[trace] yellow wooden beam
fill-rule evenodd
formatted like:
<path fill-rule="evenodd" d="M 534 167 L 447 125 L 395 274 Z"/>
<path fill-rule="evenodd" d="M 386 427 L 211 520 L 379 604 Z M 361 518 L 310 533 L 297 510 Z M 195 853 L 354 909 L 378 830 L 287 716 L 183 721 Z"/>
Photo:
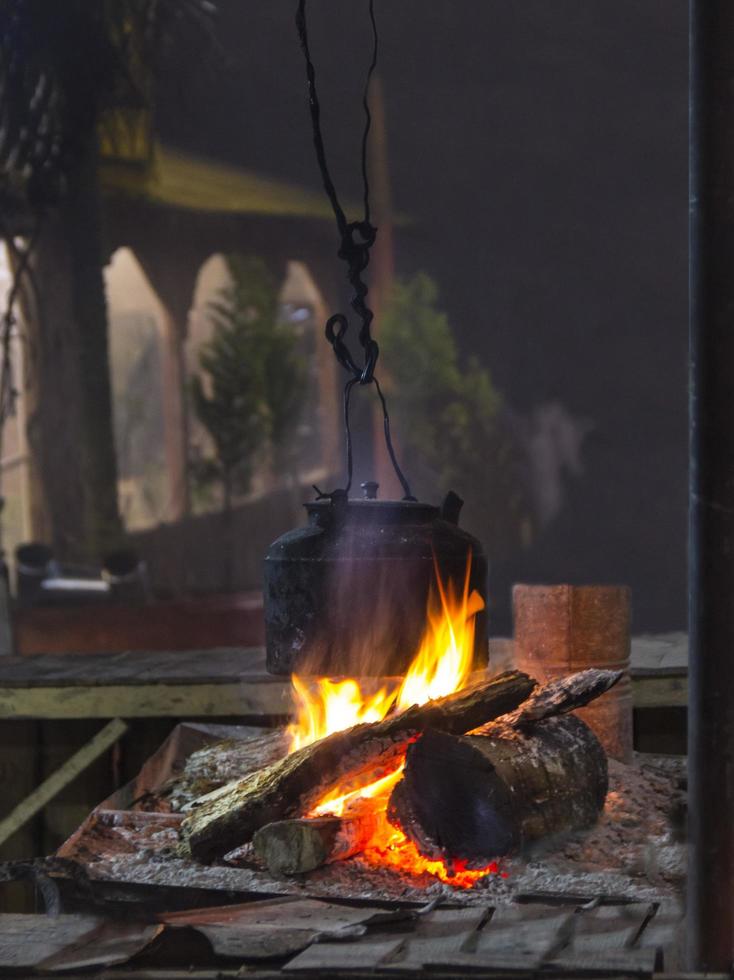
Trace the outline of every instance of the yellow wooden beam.
<path fill-rule="evenodd" d="M 26 718 L 43 719 L 61 719 L 171 717 L 277 716 L 290 714 L 292 709 L 290 682 L 264 679 L 228 683 L 108 685 L 0 688 L 0 719 Z"/>
<path fill-rule="evenodd" d="M 293 705 L 290 679 L 264 678 L 218 683 L 81 685 L 32 687 L 0 687 L 0 719 L 65 719 L 170 717 L 174 718 L 199 717 L 261 717 L 286 716 L 292 713 Z M 632 678 L 633 703 L 636 708 L 685 706 L 687 702 L 687 679 L 683 676 L 645 676 Z"/>

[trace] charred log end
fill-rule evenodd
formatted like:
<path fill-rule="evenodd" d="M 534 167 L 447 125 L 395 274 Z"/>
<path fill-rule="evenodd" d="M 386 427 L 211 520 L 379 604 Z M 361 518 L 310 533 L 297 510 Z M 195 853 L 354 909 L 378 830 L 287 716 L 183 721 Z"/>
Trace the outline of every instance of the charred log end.
<path fill-rule="evenodd" d="M 608 785 L 606 754 L 593 732 L 576 716 L 568 715 L 541 720 L 532 731 L 517 732 L 510 723 L 496 723 L 491 734 L 458 736 L 430 730 L 408 750 L 402 782 L 392 792 L 387 817 L 406 834 L 424 856 L 449 863 L 460 860 L 469 868 L 486 867 L 492 860 L 534 840 L 578 830 L 594 825 L 603 807 Z"/>
<path fill-rule="evenodd" d="M 469 868 L 481 868 L 520 845 L 519 822 L 513 810 L 511 793 L 491 762 L 466 740 L 430 729 L 407 750 L 405 776 L 392 793 L 388 807 L 388 819 L 411 840 L 422 854 L 432 860 L 461 861 Z"/>

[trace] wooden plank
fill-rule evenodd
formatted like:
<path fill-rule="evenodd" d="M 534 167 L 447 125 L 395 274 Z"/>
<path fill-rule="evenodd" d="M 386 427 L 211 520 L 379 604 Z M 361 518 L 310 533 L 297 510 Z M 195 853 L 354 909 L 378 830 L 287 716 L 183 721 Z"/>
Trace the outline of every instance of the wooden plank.
<path fill-rule="evenodd" d="M 685 707 L 687 703 L 687 672 L 688 642 L 686 633 L 633 636 L 631 640 L 630 668 L 633 704 L 634 708 L 663 707 Z M 514 640 L 506 638 L 490 639 L 490 674 L 514 667 Z"/>
<path fill-rule="evenodd" d="M 121 684 L 140 685 L 159 682 L 172 684 L 207 683 L 227 683 L 252 677 L 277 683 L 278 679 L 267 673 L 263 648 L 228 647 L 186 651 L 159 651 L 135 650 L 116 653 L 78 656 L 70 655 L 41 655 L 30 657 L 9 657 L 0 659 L 0 688 L 39 686 L 43 687 L 82 686 Z"/>
<path fill-rule="evenodd" d="M 663 902 L 657 909 L 655 914 L 647 924 L 636 944 L 641 948 L 648 949 L 652 947 L 658 952 L 661 961 L 656 963 L 656 968 L 667 974 L 683 973 L 686 965 L 685 946 L 685 913 L 682 903 L 670 902 Z"/>
<path fill-rule="evenodd" d="M 633 675 L 638 674 L 659 672 L 663 673 L 681 671 L 684 675 L 687 671 L 688 659 L 688 636 L 686 632 L 677 632 L 658 634 L 643 634 L 632 637 L 631 648 L 631 667 Z"/>
<path fill-rule="evenodd" d="M 165 931 L 162 925 L 149 925 L 139 922 L 128 922 L 122 921 L 104 921 L 94 930 L 71 942 L 37 964 L 37 969 L 44 974 L 51 972 L 66 973 L 71 970 L 86 971 L 94 968 L 109 967 L 120 964 L 124 964 L 151 945 Z"/>
<path fill-rule="evenodd" d="M 199 651 L 192 655 L 176 653 L 134 653 L 77 657 L 0 658 L 0 718 L 37 718 L 187 717 L 265 716 L 290 714 L 292 705 L 289 681 L 266 674 L 262 665 L 262 651 Z M 687 678 L 650 675 L 631 679 L 634 707 L 686 706 L 687 701 Z"/>
<path fill-rule="evenodd" d="M 0 719 L 20 718 L 55 719 L 174 717 L 221 717 L 234 716 L 254 718 L 288 716 L 292 710 L 292 696 L 290 683 L 271 679 L 264 679 L 224 684 L 168 684 L 59 687 L 0 688 Z"/>
<path fill-rule="evenodd" d="M 573 912 L 560 912 L 557 908 L 502 906 L 494 910 L 487 924 L 477 933 L 475 949 L 444 954 L 437 950 L 433 962 L 436 967 L 458 969 L 468 973 L 475 971 L 531 972 L 539 969 L 549 955 L 567 942 L 573 928 L 574 920 Z"/>
<path fill-rule="evenodd" d="M 318 931 L 340 932 L 347 928 L 374 918 L 376 913 L 374 908 L 339 905 L 321 900 L 286 896 L 273 899 L 254 901 L 234 905 L 214 906 L 162 913 L 157 917 L 161 921 L 171 926 L 236 925 L 264 928 L 308 929 Z"/>
<path fill-rule="evenodd" d="M 207 938 L 216 957 L 253 963 L 275 959 L 281 959 L 298 954 L 310 946 L 320 934 L 312 929 L 277 928 L 273 929 L 238 925 L 232 926 L 213 924 L 197 926 L 195 930 Z"/>
<path fill-rule="evenodd" d="M 313 942 L 331 938 L 341 940 L 351 937 L 360 937 L 366 930 L 365 923 L 374 917 L 374 909 L 347 907 L 310 899 L 279 898 L 274 900 L 259 901 L 233 906 L 189 910 L 158 916 L 166 924 L 177 927 L 190 926 L 206 936 L 218 956 L 254 961 L 292 955 L 306 948 Z"/>
<path fill-rule="evenodd" d="M 389 966 L 391 972 L 412 971 L 427 968 L 440 962 L 450 961 L 454 955 L 472 951 L 478 935 L 477 930 L 484 925 L 491 913 L 491 909 L 481 907 L 462 909 L 438 909 L 419 919 L 415 931 L 390 961 Z"/>
<path fill-rule="evenodd" d="M 635 708 L 660 707 L 686 707 L 688 700 L 688 682 L 685 676 L 664 676 L 646 675 L 632 678 L 632 686 L 633 704 Z"/>
<path fill-rule="evenodd" d="M 571 972 L 601 972 L 618 971 L 625 975 L 652 974 L 655 969 L 657 951 L 654 945 L 642 948 L 635 944 L 647 921 L 654 913 L 654 907 L 643 903 L 621 906 L 605 906 L 579 912 L 576 917 L 574 933 L 568 946 L 553 956 L 549 963 L 554 969 Z"/>
<path fill-rule="evenodd" d="M 62 766 L 46 779 L 7 816 L 0 823 L 0 846 L 8 839 L 52 799 L 56 794 L 121 737 L 127 729 L 126 723 L 118 718 L 110 722 L 90 741 L 65 762 Z"/>
<path fill-rule="evenodd" d="M 348 975 L 368 971 L 373 971 L 394 958 L 405 942 L 405 938 L 383 937 L 367 937 L 357 942 L 320 943 L 311 946 L 297 956 L 287 964 L 287 971 L 324 973 L 348 971 Z"/>
<path fill-rule="evenodd" d="M 0 919 L 0 970 L 13 969 L 31 969 L 56 953 L 94 931 L 102 921 L 98 917 L 78 915 L 62 915 L 55 917 L 26 914 L 1 914 Z"/>

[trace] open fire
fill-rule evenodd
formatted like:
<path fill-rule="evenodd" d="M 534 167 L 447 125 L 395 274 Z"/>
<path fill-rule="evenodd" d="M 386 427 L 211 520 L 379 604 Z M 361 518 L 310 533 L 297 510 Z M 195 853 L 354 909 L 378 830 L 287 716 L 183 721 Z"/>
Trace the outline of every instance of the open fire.
<path fill-rule="evenodd" d="M 426 632 L 404 677 L 374 693 L 366 693 L 357 679 L 333 680 L 325 677 L 314 681 L 294 675 L 292 680 L 298 706 L 296 717 L 289 729 L 291 753 L 319 739 L 359 724 L 379 722 L 392 711 L 401 711 L 462 690 L 471 676 L 474 653 L 475 616 L 484 608 L 483 598 L 470 587 L 471 558 L 469 554 L 462 589 L 457 589 L 452 581 L 443 582 L 435 562 L 435 582 L 428 601 Z M 387 772 L 376 773 L 362 785 L 345 791 L 337 784 L 303 816 L 314 817 L 337 816 L 346 818 L 368 814 L 375 818 L 375 829 L 363 852 L 363 858 L 369 863 L 413 874 L 428 873 L 453 886 L 469 888 L 486 875 L 499 872 L 495 861 L 480 869 L 468 869 L 462 861 L 435 861 L 425 858 L 399 828 L 391 825 L 386 814 L 390 794 L 401 778 L 405 762 L 403 754 Z"/>
<path fill-rule="evenodd" d="M 534 679 L 516 669 L 488 678 L 483 671 L 474 674 L 476 629 L 483 623 L 483 601 L 472 586 L 471 567 L 467 562 L 460 587 L 441 580 L 435 567 L 422 640 L 404 675 L 376 691 L 355 678 L 293 679 L 300 710 L 289 730 L 290 750 L 285 756 L 196 800 L 181 825 L 182 846 L 200 861 L 212 862 L 251 841 L 253 855 L 274 874 L 303 874 L 330 863 L 359 855 L 364 864 L 412 876 L 431 875 L 450 885 L 465 888 L 498 871 L 497 858 L 514 853 L 533 841 L 593 826 L 602 810 L 609 783 L 605 750 L 589 727 L 572 712 L 607 692 L 623 676 L 621 671 L 589 669 L 538 686 Z"/>

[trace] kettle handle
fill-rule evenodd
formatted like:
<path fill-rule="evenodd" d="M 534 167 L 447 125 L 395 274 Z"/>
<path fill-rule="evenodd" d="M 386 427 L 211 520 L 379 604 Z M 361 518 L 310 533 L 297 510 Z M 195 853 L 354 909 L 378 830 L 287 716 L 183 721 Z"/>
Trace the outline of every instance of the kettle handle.
<path fill-rule="evenodd" d="M 446 495 L 442 503 L 440 511 L 441 518 L 454 525 L 458 525 L 459 516 L 464 503 L 463 499 L 453 491 L 449 491 Z"/>

